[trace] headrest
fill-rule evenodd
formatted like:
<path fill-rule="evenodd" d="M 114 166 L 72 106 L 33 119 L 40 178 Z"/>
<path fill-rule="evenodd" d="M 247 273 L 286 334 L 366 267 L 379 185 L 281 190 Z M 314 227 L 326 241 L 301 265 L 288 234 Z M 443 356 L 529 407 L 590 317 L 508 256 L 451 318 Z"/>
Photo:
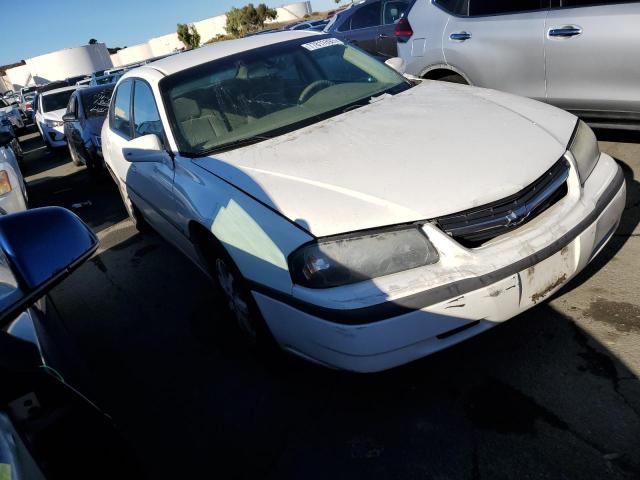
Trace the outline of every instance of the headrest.
<path fill-rule="evenodd" d="M 200 117 L 201 115 L 201 110 L 197 102 L 191 98 L 183 97 L 179 97 L 174 102 L 174 110 L 178 121 L 182 121 Z"/>

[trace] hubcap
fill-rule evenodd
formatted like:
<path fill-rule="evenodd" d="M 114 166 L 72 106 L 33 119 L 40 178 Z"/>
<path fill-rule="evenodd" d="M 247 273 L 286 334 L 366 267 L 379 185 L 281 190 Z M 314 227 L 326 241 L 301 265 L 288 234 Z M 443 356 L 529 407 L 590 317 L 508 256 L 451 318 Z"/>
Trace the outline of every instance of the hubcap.
<path fill-rule="evenodd" d="M 241 293 L 238 288 L 238 282 L 226 264 L 223 259 L 218 258 L 216 261 L 216 274 L 218 282 L 226 298 L 230 310 L 234 316 L 240 328 L 251 337 L 255 338 L 257 334 L 253 323 L 250 318 L 249 307 L 247 303 L 242 297 Z"/>

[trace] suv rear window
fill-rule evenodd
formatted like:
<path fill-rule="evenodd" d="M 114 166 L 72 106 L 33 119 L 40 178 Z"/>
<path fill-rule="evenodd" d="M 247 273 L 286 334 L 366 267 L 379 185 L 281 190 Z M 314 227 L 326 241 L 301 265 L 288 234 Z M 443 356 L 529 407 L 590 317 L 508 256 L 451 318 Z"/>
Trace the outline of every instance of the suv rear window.
<path fill-rule="evenodd" d="M 98 117 L 102 117 L 106 116 L 108 111 L 110 102 L 114 87 L 111 86 L 100 90 L 94 90 L 89 92 L 85 92 L 81 95 L 84 111 L 87 118 Z"/>

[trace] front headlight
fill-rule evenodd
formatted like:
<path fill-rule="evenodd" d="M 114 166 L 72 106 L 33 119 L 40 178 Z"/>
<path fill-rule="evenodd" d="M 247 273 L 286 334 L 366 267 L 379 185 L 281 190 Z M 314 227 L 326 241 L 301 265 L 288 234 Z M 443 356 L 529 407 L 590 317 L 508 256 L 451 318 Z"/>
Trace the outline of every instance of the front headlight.
<path fill-rule="evenodd" d="M 12 188 L 10 180 L 8 174 L 6 170 L 0 170 L 0 195 L 4 195 L 12 191 Z"/>
<path fill-rule="evenodd" d="M 311 288 L 327 288 L 354 283 L 434 263 L 439 260 L 438 252 L 418 225 L 407 228 L 365 233 L 323 239 L 303 246 L 289 256 L 289 268 L 294 283 Z"/>
<path fill-rule="evenodd" d="M 45 124 L 50 127 L 56 127 L 64 125 L 64 122 L 55 120 L 45 119 Z"/>
<path fill-rule="evenodd" d="M 600 157 L 600 152 L 597 140 L 595 134 L 589 126 L 581 120 L 579 120 L 575 130 L 571 141 L 569 145 L 569 150 L 575 159 L 581 184 L 583 185 L 595 167 Z"/>

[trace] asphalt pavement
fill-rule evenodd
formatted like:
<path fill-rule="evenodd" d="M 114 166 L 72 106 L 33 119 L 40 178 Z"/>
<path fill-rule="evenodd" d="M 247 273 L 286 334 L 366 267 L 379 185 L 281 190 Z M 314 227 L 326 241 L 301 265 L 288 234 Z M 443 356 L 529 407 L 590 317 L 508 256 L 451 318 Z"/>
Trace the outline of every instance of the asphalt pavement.
<path fill-rule="evenodd" d="M 264 356 L 245 347 L 228 321 L 208 279 L 183 256 L 154 233 L 138 235 L 127 218 L 117 190 L 110 177 L 96 183 L 83 167 L 74 167 L 66 150 L 48 152 L 35 132 L 21 138 L 26 154 L 24 166 L 31 206 L 60 205 L 72 209 L 96 231 L 102 244 L 95 255 L 51 294 L 80 353 L 77 361 L 86 365 L 98 386 L 95 401 L 113 416 L 150 479 L 194 478 L 415 479 L 631 479 L 640 477 L 640 135 L 598 131 L 602 149 L 617 158 L 627 177 L 628 199 L 622 223 L 609 245 L 578 278 L 573 280 L 549 301 L 471 340 L 417 362 L 379 374 L 361 375 L 325 369 L 286 355 Z"/>

